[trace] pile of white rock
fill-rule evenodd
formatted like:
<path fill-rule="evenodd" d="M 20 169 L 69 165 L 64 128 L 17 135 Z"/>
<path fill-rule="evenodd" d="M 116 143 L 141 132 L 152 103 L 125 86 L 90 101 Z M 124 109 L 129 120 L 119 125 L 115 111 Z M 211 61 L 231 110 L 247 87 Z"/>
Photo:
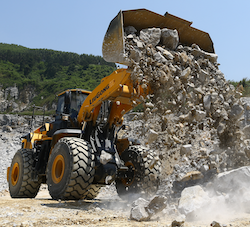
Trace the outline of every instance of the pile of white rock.
<path fill-rule="evenodd" d="M 177 30 L 154 28 L 149 28 L 138 31 L 132 26 L 125 27 L 125 55 L 130 63 L 131 77 L 134 81 L 139 82 L 144 89 L 150 86 L 152 93 L 145 98 L 141 97 L 144 107 L 144 114 L 136 116 L 134 119 L 143 121 L 136 129 L 148 137 L 146 144 L 150 145 L 152 149 L 157 150 L 164 155 L 164 149 L 183 148 L 184 153 L 188 151 L 187 156 L 193 153 L 194 148 L 207 156 L 216 146 L 217 152 L 221 152 L 229 149 L 226 156 L 228 160 L 232 157 L 236 159 L 234 163 L 229 163 L 229 167 L 238 166 L 244 166 L 249 159 L 244 150 L 245 144 L 244 142 L 245 138 L 240 128 L 242 117 L 244 110 L 243 103 L 240 98 L 242 94 L 226 81 L 224 75 L 219 69 L 217 61 L 218 56 L 214 53 L 210 53 L 200 49 L 199 45 L 185 46 L 180 43 Z M 221 163 L 225 162 L 224 158 L 219 157 Z M 185 146 L 190 148 L 185 150 Z"/>

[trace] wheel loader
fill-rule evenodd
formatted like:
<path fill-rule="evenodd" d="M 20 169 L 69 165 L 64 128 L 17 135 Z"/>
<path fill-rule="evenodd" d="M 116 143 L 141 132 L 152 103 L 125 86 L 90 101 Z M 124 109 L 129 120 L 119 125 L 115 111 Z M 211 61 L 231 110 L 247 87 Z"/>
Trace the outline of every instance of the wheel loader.
<path fill-rule="evenodd" d="M 9 191 L 12 198 L 34 198 L 37 194 L 41 184 L 47 184 L 52 199 L 74 200 L 83 199 L 92 199 L 96 197 L 101 187 L 115 182 L 116 188 L 119 196 L 125 198 L 132 194 L 141 194 L 145 195 L 156 192 L 159 185 L 160 163 L 153 151 L 141 146 L 137 140 L 128 138 L 118 139 L 118 131 L 124 129 L 123 116 L 141 102 L 141 97 L 145 98 L 152 92 L 150 86 L 142 87 L 140 83 L 131 79 L 130 67 L 126 69 L 117 69 L 110 75 L 102 79 L 101 83 L 92 92 L 81 89 L 70 89 L 58 94 L 58 102 L 54 121 L 45 124 L 33 131 L 22 137 L 22 146 L 13 157 L 11 165 L 7 171 L 7 178 L 9 186 Z M 103 41 L 103 56 L 106 61 L 129 65 L 125 52 L 124 35 L 124 27 L 133 26 L 138 30 L 145 28 L 155 27 L 177 29 L 179 34 L 181 43 L 190 45 L 195 42 L 205 50 L 213 52 L 213 45 L 208 34 L 191 27 L 191 22 L 181 19 L 170 14 L 160 15 L 145 9 L 137 9 L 139 10 L 120 11 L 116 17 L 111 21 Z"/>

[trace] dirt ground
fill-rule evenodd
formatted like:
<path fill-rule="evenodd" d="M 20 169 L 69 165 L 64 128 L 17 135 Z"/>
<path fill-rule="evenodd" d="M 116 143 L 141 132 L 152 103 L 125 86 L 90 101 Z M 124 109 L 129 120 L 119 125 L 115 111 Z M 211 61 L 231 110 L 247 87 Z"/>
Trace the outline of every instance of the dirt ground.
<path fill-rule="evenodd" d="M 19 227 L 34 226 L 118 226 L 129 226 L 133 227 L 142 226 L 154 227 L 163 226 L 170 226 L 174 219 L 163 214 L 149 221 L 143 222 L 137 222 L 129 219 L 130 208 L 130 204 L 122 200 L 115 196 L 109 196 L 106 198 L 103 196 L 98 196 L 98 198 L 90 201 L 86 200 L 76 201 L 58 201 L 52 200 L 47 190 L 42 188 L 35 199 L 14 199 L 10 198 L 8 191 L 0 192 L 0 227 L 11 226 Z M 232 226 L 237 227 L 246 226 L 250 226 L 250 214 L 226 221 L 222 223 L 225 226 Z M 210 226 L 211 222 L 188 222 L 186 221 L 184 225 L 186 227 Z"/>

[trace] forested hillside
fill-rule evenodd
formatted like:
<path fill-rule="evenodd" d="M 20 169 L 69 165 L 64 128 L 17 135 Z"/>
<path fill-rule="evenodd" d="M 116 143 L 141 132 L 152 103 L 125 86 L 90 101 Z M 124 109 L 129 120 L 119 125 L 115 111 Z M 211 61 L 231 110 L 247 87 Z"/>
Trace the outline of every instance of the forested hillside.
<path fill-rule="evenodd" d="M 246 78 L 243 78 L 242 80 L 238 82 L 234 81 L 228 81 L 232 84 L 241 92 L 243 93 L 241 94 L 245 97 L 249 97 L 250 95 L 250 80 Z"/>
<path fill-rule="evenodd" d="M 3 89 L 16 85 L 19 90 L 25 89 L 27 85 L 35 88 L 36 97 L 34 99 L 34 103 L 41 106 L 52 101 L 54 98 L 54 94 L 69 88 L 80 88 L 88 90 L 93 90 L 100 82 L 103 77 L 107 76 L 115 70 L 116 66 L 115 64 L 106 62 L 101 56 L 97 56 L 64 52 L 45 49 L 31 49 L 21 46 L 0 43 L 0 84 Z"/>

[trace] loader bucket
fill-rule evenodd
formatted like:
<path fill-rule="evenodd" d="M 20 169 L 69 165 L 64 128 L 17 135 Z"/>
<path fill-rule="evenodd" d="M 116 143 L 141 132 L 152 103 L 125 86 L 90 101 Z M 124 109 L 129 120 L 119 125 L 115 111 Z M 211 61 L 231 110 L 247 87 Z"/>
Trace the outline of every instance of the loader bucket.
<path fill-rule="evenodd" d="M 120 11 L 116 17 L 111 21 L 107 31 L 104 38 L 102 49 L 103 56 L 105 60 L 109 62 L 113 62 L 122 64 L 127 65 L 129 64 L 128 60 L 125 55 L 124 37 L 124 28 L 128 26 L 133 26 L 139 31 L 142 29 L 155 27 L 159 28 L 163 28 L 176 29 L 179 34 L 179 39 L 180 43 L 186 45 L 190 46 L 194 43 L 199 45 L 201 49 L 210 53 L 214 53 L 213 43 L 208 33 L 202 31 L 195 28 L 191 27 L 192 22 L 188 21 L 167 13 L 164 16 L 153 12 L 146 9 L 138 9 L 136 10 Z"/>

